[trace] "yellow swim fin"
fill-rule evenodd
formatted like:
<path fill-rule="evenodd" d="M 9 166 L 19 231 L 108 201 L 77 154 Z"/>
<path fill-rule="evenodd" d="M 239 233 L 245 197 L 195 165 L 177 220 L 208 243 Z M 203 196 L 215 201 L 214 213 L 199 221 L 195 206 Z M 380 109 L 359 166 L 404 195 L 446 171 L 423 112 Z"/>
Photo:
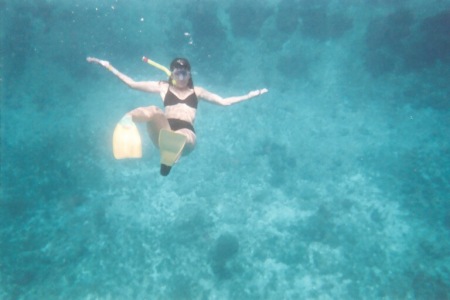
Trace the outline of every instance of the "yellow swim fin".
<path fill-rule="evenodd" d="M 166 176 L 169 174 L 171 168 L 176 162 L 179 158 L 186 143 L 186 136 L 166 129 L 161 129 L 159 136 L 159 144 L 161 160 L 161 175 Z"/>
<path fill-rule="evenodd" d="M 140 135 L 138 130 L 135 124 L 131 120 L 130 116 L 124 123 L 124 118 L 116 125 L 113 136 L 113 151 L 115 159 L 136 158 L 142 158 L 142 144 Z"/>

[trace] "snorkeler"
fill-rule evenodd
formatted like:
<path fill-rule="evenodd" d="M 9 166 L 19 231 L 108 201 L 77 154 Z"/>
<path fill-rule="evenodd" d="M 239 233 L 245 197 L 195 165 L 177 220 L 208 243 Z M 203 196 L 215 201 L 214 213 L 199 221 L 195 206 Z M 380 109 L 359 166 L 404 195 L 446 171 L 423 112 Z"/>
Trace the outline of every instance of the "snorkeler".
<path fill-rule="evenodd" d="M 194 86 L 189 61 L 183 58 L 175 58 L 170 65 L 170 71 L 158 64 L 144 57 L 143 60 L 166 72 L 169 77 L 168 81 L 136 81 L 119 71 L 107 61 L 88 56 L 87 61 L 101 65 L 110 71 L 131 88 L 150 93 L 159 93 L 163 101 L 164 111 L 157 106 L 139 107 L 127 113 L 118 124 L 124 126 L 123 128 L 136 128 L 134 123 L 143 122 L 147 123 L 147 131 L 153 143 L 161 152 L 161 173 L 164 177 L 169 174 L 171 167 L 181 154 L 186 155 L 194 149 L 196 142 L 194 124 L 198 103 L 200 99 L 219 105 L 225 106 L 230 105 L 256 97 L 268 92 L 267 88 L 251 91 L 247 95 L 224 98 L 203 88 Z M 140 139 L 136 129 L 138 143 L 140 147 Z M 139 157 L 140 148 L 137 155 L 128 157 Z"/>

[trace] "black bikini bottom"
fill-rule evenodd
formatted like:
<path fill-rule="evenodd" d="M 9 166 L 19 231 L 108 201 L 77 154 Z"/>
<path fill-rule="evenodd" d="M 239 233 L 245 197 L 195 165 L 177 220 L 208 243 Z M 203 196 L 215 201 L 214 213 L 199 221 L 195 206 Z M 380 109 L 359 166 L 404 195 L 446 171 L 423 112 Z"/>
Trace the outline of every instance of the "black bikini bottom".
<path fill-rule="evenodd" d="M 195 131 L 193 125 L 189 122 L 183 120 L 177 119 L 170 119 L 169 117 L 168 121 L 170 126 L 173 131 L 176 131 L 180 129 L 188 129 L 195 133 Z"/>

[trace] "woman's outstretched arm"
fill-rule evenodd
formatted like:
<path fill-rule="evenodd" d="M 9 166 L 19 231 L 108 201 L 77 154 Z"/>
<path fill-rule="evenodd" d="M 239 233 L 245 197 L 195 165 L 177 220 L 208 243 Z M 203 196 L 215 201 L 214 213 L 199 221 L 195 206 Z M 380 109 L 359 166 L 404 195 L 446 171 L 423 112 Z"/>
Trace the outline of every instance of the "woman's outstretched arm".
<path fill-rule="evenodd" d="M 134 89 L 146 92 L 159 93 L 160 89 L 159 82 L 152 81 L 140 82 L 134 80 L 128 76 L 122 73 L 112 66 L 109 61 L 102 60 L 92 57 L 86 57 L 88 62 L 97 64 L 102 66 L 113 73 L 113 74 L 130 87 Z"/>
<path fill-rule="evenodd" d="M 205 89 L 200 87 L 196 87 L 195 90 L 197 96 L 209 102 L 220 105 L 226 106 L 234 104 L 240 102 L 245 101 L 250 99 L 261 95 L 268 92 L 269 91 L 265 88 L 257 90 L 251 91 L 247 94 L 242 96 L 236 96 L 232 97 L 224 98 L 216 94 L 210 92 Z"/>

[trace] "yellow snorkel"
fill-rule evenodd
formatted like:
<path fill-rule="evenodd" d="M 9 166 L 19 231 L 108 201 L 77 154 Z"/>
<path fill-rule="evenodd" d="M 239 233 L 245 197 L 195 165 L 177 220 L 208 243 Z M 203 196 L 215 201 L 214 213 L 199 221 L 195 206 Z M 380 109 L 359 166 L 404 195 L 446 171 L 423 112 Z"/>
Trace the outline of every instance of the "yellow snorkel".
<path fill-rule="evenodd" d="M 171 75 L 171 71 L 162 65 L 155 62 L 151 60 L 144 56 L 142 59 L 143 61 L 148 63 L 148 64 L 161 70 L 166 73 L 169 78 Z"/>

